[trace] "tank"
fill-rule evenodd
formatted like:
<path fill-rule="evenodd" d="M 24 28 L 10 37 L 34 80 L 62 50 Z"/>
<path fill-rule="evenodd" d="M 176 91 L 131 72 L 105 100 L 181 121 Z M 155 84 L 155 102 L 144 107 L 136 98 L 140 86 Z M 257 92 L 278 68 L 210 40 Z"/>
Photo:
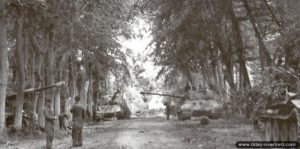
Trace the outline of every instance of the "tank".
<path fill-rule="evenodd" d="M 115 100 L 117 96 L 121 91 L 119 90 L 117 90 L 109 101 L 103 105 L 97 106 L 96 113 L 96 119 L 97 121 L 102 120 L 106 120 L 110 119 L 111 120 L 120 119 L 129 118 L 130 112 L 127 104 L 123 103 L 119 103 Z"/>
<path fill-rule="evenodd" d="M 216 119 L 221 117 L 222 110 L 224 103 L 219 99 L 213 96 L 206 93 L 200 92 L 195 92 L 191 93 L 191 100 L 187 100 L 183 103 L 177 103 L 178 107 L 177 112 L 178 110 L 177 115 L 178 119 L 181 120 L 189 119 L 193 116 L 195 117 L 206 116 L 210 118 L 211 119 Z"/>
<path fill-rule="evenodd" d="M 284 93 L 282 98 L 281 96 L 275 103 L 274 101 L 268 102 L 266 108 L 259 112 L 258 115 L 259 120 L 263 122 L 265 131 L 265 141 L 298 141 L 298 135 L 299 117 L 300 101 L 299 97 L 300 93 L 300 85 L 299 76 L 295 75 L 295 71 L 291 71 L 280 68 L 275 68 L 271 76 L 273 76 L 274 80 L 279 79 L 283 80 L 287 85 Z M 288 89 L 292 89 L 290 90 L 294 92 L 289 92 Z M 263 99 L 267 101 L 269 100 Z"/>
<path fill-rule="evenodd" d="M 224 104 L 221 100 L 212 98 L 208 99 L 202 98 L 200 96 L 200 98 L 192 100 L 188 100 L 184 102 L 181 106 L 180 104 L 178 111 L 177 109 L 177 116 L 179 120 L 184 120 L 189 119 L 193 116 L 198 117 L 202 116 L 206 116 L 210 118 L 211 119 L 217 119 L 221 117 L 223 105 Z"/>
<path fill-rule="evenodd" d="M 215 97 L 202 92 L 196 92 L 194 91 L 191 95 L 191 100 L 186 100 L 186 101 L 182 103 L 181 98 L 183 98 L 182 96 L 165 94 L 151 93 L 141 92 L 141 94 L 151 95 L 155 95 L 171 97 L 164 100 L 164 104 L 165 106 L 166 104 L 166 109 L 171 108 L 170 112 L 166 112 L 167 118 L 168 120 L 168 114 L 175 115 L 176 115 L 179 120 L 184 120 L 191 119 L 192 116 L 200 117 L 201 116 L 206 116 L 212 119 L 220 118 L 222 111 L 222 110 L 224 103 L 219 99 L 215 98 Z"/>
<path fill-rule="evenodd" d="M 111 118 L 115 119 L 113 118 L 121 119 L 121 118 L 123 111 L 120 105 L 116 104 L 117 105 L 108 105 L 98 106 L 97 109 L 96 116 L 97 120 L 104 120 L 106 118 Z"/>
<path fill-rule="evenodd" d="M 264 123 L 265 129 L 265 140 L 268 141 L 298 141 L 298 123 L 300 104 L 300 99 L 295 99 L 296 95 L 292 96 L 288 95 L 286 100 L 282 102 L 273 104 L 265 110 L 260 113 L 259 114 L 259 119 Z"/>

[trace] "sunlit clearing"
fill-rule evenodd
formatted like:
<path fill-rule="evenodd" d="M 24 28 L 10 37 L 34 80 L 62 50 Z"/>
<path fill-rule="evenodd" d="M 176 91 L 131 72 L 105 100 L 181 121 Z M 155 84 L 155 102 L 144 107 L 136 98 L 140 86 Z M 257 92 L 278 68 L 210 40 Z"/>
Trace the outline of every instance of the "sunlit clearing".
<path fill-rule="evenodd" d="M 153 84 L 156 89 L 155 91 L 161 92 L 158 86 L 163 82 L 159 81 L 156 81 L 155 78 L 159 70 L 159 67 L 155 66 L 151 58 L 147 58 L 150 53 L 151 53 L 152 49 L 148 47 L 149 43 L 150 43 L 152 38 L 150 35 L 149 28 L 149 24 L 147 24 L 145 20 L 141 19 L 137 19 L 136 22 L 133 27 L 134 29 L 135 37 L 137 38 L 133 38 L 129 40 L 127 40 L 120 38 L 123 47 L 122 50 L 126 51 L 124 50 L 130 49 L 132 52 L 131 58 L 127 60 L 131 66 L 131 67 L 138 64 L 142 66 L 142 67 L 145 71 L 140 74 L 140 76 L 150 80 L 150 83 Z M 126 91 L 128 95 L 131 99 L 129 105 L 133 113 L 137 111 L 143 110 L 156 109 L 162 109 L 164 106 L 162 102 L 163 98 L 161 97 L 155 96 L 149 96 L 147 97 L 148 101 L 144 102 L 143 97 L 139 92 L 144 91 L 140 88 L 134 87 L 138 82 L 136 78 L 132 78 L 133 85 L 132 86 L 128 86 Z M 132 58 L 137 59 L 139 59 L 137 61 L 133 61 Z M 146 59 L 146 61 L 140 60 L 140 58 L 142 59 Z"/>

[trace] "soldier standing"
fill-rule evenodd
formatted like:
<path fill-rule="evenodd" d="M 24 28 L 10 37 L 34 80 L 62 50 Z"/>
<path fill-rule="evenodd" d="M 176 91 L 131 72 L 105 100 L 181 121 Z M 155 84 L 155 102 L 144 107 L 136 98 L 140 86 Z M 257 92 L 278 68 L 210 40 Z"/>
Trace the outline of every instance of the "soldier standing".
<path fill-rule="evenodd" d="M 168 121 L 171 113 L 171 105 L 170 101 L 166 101 L 167 102 L 164 102 L 165 107 L 166 105 L 166 117 Z"/>
<path fill-rule="evenodd" d="M 49 99 L 46 100 L 46 105 L 44 109 L 45 120 L 45 124 L 46 140 L 46 147 L 47 149 L 51 149 L 52 148 L 52 144 L 54 136 L 54 120 L 58 119 L 56 118 L 58 117 L 54 116 L 54 113 L 51 107 L 51 100 Z"/>
<path fill-rule="evenodd" d="M 75 104 L 72 106 L 71 111 L 72 115 L 73 113 L 73 120 L 72 118 L 73 123 L 72 130 L 72 135 L 73 145 L 74 147 L 78 146 L 82 146 L 82 133 L 83 123 L 85 119 L 85 110 L 82 105 L 81 106 L 79 102 L 81 97 L 77 96 L 75 98 Z"/>

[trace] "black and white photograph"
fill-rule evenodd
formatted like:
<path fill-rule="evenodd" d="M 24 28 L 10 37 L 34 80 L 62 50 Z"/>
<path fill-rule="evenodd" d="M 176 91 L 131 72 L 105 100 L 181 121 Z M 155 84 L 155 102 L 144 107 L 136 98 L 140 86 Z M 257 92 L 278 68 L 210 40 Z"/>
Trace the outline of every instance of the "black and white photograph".
<path fill-rule="evenodd" d="M 0 149 L 216 149 L 248 149 L 257 148 L 300 149 L 300 0 L 0 0 Z"/>

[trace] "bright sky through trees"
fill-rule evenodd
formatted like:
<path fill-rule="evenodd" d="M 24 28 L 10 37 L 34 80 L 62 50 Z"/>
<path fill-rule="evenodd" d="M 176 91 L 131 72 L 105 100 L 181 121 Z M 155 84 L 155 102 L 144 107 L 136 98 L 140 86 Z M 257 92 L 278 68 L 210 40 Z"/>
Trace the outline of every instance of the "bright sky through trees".
<path fill-rule="evenodd" d="M 123 50 L 130 49 L 131 49 L 133 53 L 133 57 L 137 57 L 140 56 L 144 58 L 148 57 L 152 50 L 148 45 L 152 41 L 149 29 L 150 26 L 142 19 L 137 19 L 135 24 L 133 26 L 133 30 L 136 37 L 129 40 L 125 40 L 125 39 L 121 40 L 122 42 Z M 156 85 L 157 84 L 163 83 L 159 80 L 155 80 L 157 74 L 159 70 L 159 67 L 154 65 L 153 60 L 152 62 L 150 56 L 145 62 L 137 61 L 137 63 L 141 63 L 142 67 L 146 70 L 141 74 L 142 77 L 147 78 L 152 81 L 157 81 Z M 162 108 L 164 107 L 162 103 L 162 97 L 154 96 L 151 97 L 149 97 L 150 100 L 148 105 L 150 110 L 151 109 L 157 109 Z M 139 92 L 137 88 L 134 92 Z M 131 63 L 133 62 L 128 62 Z M 130 64 L 133 65 L 135 64 Z"/>

